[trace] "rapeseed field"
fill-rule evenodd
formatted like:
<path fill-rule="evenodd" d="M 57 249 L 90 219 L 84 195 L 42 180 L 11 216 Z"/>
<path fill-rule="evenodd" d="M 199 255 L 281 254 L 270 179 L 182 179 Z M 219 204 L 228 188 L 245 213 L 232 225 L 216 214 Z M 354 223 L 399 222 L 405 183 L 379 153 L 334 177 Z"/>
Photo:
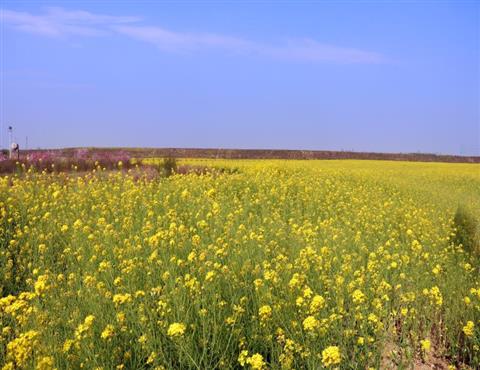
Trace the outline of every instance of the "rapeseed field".
<path fill-rule="evenodd" d="M 183 162 L 236 170 L 177 175 L 166 178 L 134 175 L 132 171 L 105 171 L 100 168 L 88 173 L 37 173 L 30 171 L 0 178 L 0 362 L 2 369 L 241 369 L 402 368 L 437 363 L 453 368 L 480 368 L 480 261 L 455 242 L 454 213 L 461 204 L 478 216 L 480 211 L 480 165 L 360 161 L 267 161 L 187 160 Z"/>

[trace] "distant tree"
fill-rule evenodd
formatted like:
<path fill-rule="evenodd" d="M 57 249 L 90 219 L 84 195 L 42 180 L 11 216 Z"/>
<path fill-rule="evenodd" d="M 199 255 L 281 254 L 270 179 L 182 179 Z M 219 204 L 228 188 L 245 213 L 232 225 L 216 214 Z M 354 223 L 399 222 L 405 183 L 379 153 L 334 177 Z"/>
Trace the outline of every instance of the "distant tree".
<path fill-rule="evenodd" d="M 165 176 L 168 177 L 172 175 L 177 172 L 177 161 L 175 157 L 171 156 L 163 158 L 162 166 Z"/>

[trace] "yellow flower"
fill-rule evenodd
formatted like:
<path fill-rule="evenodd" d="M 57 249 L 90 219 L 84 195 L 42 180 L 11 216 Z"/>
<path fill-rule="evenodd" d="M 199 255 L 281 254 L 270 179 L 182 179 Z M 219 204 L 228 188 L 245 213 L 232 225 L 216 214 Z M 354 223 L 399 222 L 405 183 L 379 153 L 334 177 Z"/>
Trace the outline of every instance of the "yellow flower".
<path fill-rule="evenodd" d="M 426 352 L 429 352 L 431 348 L 431 343 L 429 339 L 425 339 L 420 341 L 422 350 Z"/>
<path fill-rule="evenodd" d="M 132 301 L 132 297 L 131 294 L 127 293 L 123 294 L 115 294 L 113 297 L 113 302 L 117 305 L 121 305 Z"/>
<path fill-rule="evenodd" d="M 300 282 L 300 275 L 297 273 L 295 273 L 288 283 L 289 287 L 293 289 L 294 288 L 299 286 Z"/>
<path fill-rule="evenodd" d="M 214 271 L 210 271 L 206 274 L 205 281 L 212 281 L 215 275 L 215 272 Z"/>
<path fill-rule="evenodd" d="M 463 327 L 463 331 L 466 336 L 468 337 L 472 337 L 474 333 L 474 328 L 475 326 L 473 321 L 467 321 L 467 324 Z"/>
<path fill-rule="evenodd" d="M 304 298 L 302 297 L 297 297 L 296 300 L 296 305 L 299 307 L 303 306 L 304 302 Z"/>
<path fill-rule="evenodd" d="M 34 285 L 35 292 L 39 297 L 49 289 L 48 282 L 48 275 L 40 275 Z"/>
<path fill-rule="evenodd" d="M 195 246 L 199 246 L 201 241 L 201 239 L 199 235 L 196 234 L 192 236 L 192 244 Z"/>
<path fill-rule="evenodd" d="M 272 309 L 270 306 L 266 305 L 265 305 L 259 308 L 259 315 L 261 320 L 264 321 L 268 320 L 271 317 L 272 313 Z"/>
<path fill-rule="evenodd" d="M 74 344 L 75 343 L 74 340 L 70 339 L 67 339 L 64 343 L 63 347 L 63 351 L 64 353 L 68 353 Z"/>
<path fill-rule="evenodd" d="M 313 316 L 309 316 L 303 320 L 303 326 L 304 330 L 309 331 L 313 331 L 318 328 L 319 324 L 318 320 Z"/>
<path fill-rule="evenodd" d="M 54 361 L 53 357 L 49 356 L 45 356 L 38 361 L 36 366 L 36 370 L 50 370 L 54 369 Z"/>
<path fill-rule="evenodd" d="M 315 295 L 312 300 L 311 304 L 310 305 L 310 313 L 316 313 L 325 306 L 325 300 L 322 296 L 318 295 Z"/>
<path fill-rule="evenodd" d="M 262 355 L 257 353 L 247 359 L 246 361 L 251 367 L 251 369 L 256 370 L 260 370 L 264 368 L 266 364 L 265 363 Z"/>
<path fill-rule="evenodd" d="M 37 342 L 38 332 L 31 330 L 29 332 L 23 333 L 17 338 L 8 343 L 6 349 L 6 359 L 14 361 L 16 365 L 20 368 L 25 367 L 32 353 L 33 348 L 36 346 Z"/>
<path fill-rule="evenodd" d="M 312 290 L 308 287 L 306 287 L 303 292 L 303 297 L 306 298 L 310 298 L 312 295 L 313 294 Z"/>
<path fill-rule="evenodd" d="M 443 302 L 443 297 L 441 293 L 439 288 L 436 286 L 435 286 L 430 289 L 431 290 L 425 289 L 423 290 L 423 294 L 429 296 L 429 297 L 432 302 L 433 303 L 438 306 L 442 306 Z"/>
<path fill-rule="evenodd" d="M 102 330 L 101 337 L 102 339 L 107 340 L 113 337 L 115 333 L 114 330 L 114 326 L 109 324 L 110 325 L 107 325 L 103 331 Z"/>
<path fill-rule="evenodd" d="M 352 293 L 352 298 L 354 303 L 358 305 L 364 302 L 365 300 L 365 296 L 361 290 L 357 289 Z"/>
<path fill-rule="evenodd" d="M 182 323 L 171 323 L 167 331 L 167 335 L 171 337 L 174 337 L 183 336 L 185 332 L 186 328 L 186 326 Z"/>
<path fill-rule="evenodd" d="M 341 361 L 341 355 L 340 350 L 338 346 L 329 346 L 322 351 L 322 364 L 326 367 L 339 364 Z"/>
<path fill-rule="evenodd" d="M 146 343 L 148 339 L 146 335 L 145 334 L 141 336 L 140 336 L 138 340 L 139 343 L 143 345 L 144 344 Z"/>
<path fill-rule="evenodd" d="M 85 319 L 83 323 L 78 325 L 77 329 L 75 331 L 75 336 L 77 340 L 81 340 L 87 334 L 93 323 L 96 317 L 92 315 L 88 315 Z"/>
<path fill-rule="evenodd" d="M 79 219 L 78 219 L 73 223 L 73 227 L 76 229 L 80 229 L 78 228 L 82 227 L 83 224 L 81 220 Z"/>
<path fill-rule="evenodd" d="M 2 368 L 2 370 L 16 370 L 15 364 L 13 362 L 9 362 L 5 364 Z"/>
<path fill-rule="evenodd" d="M 89 315 L 85 318 L 84 322 L 87 327 L 91 327 L 91 326 L 93 323 L 95 319 L 95 316 L 93 315 Z"/>
<path fill-rule="evenodd" d="M 155 352 L 151 352 L 148 358 L 146 363 L 148 364 L 152 364 L 155 360 L 157 356 L 157 353 Z"/>
<path fill-rule="evenodd" d="M 239 364 L 243 367 L 245 366 L 248 356 L 248 351 L 246 350 L 242 350 L 239 355 L 238 360 Z"/>

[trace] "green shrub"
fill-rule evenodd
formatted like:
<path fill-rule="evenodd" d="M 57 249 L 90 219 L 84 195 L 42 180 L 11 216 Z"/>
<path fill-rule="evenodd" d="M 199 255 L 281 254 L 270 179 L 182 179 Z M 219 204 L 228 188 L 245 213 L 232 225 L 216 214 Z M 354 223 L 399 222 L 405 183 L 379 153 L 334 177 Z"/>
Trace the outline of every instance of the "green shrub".
<path fill-rule="evenodd" d="M 455 235 L 454 242 L 459 245 L 461 244 L 466 252 L 475 256 L 476 257 L 480 257 L 480 223 L 473 213 L 461 204 L 457 209 L 455 216 L 454 215 Z"/>
<path fill-rule="evenodd" d="M 177 169 L 177 162 L 175 158 L 173 157 L 167 157 L 165 158 L 164 158 L 162 163 L 161 166 L 166 177 L 168 177 L 176 173 Z"/>

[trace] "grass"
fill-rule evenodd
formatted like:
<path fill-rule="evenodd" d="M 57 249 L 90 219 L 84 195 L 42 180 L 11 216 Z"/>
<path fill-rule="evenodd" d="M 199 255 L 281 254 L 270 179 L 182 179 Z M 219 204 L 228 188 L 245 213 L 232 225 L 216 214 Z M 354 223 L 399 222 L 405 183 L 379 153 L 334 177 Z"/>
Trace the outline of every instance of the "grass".
<path fill-rule="evenodd" d="M 465 251 L 470 254 L 476 259 L 480 258 L 480 223 L 473 213 L 466 206 L 462 205 L 458 207 L 458 208 L 454 218 L 455 232 L 455 241 L 458 245 L 462 245 Z"/>

